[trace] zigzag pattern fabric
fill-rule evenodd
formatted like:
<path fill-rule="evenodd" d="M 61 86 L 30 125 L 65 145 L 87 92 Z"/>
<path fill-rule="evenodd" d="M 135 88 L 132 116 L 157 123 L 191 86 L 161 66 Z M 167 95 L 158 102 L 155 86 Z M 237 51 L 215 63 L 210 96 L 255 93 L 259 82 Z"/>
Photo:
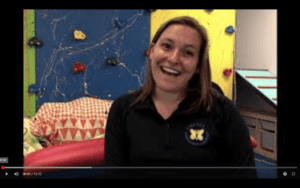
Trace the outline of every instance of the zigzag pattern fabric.
<path fill-rule="evenodd" d="M 58 144 L 82 141 L 104 137 L 106 124 L 107 119 L 109 110 L 113 101 L 94 98 L 85 97 L 78 99 L 66 103 L 58 102 L 44 103 L 40 108 L 35 117 L 31 118 L 30 125 L 31 133 L 36 136 L 43 137 L 52 145 L 58 145 Z"/>

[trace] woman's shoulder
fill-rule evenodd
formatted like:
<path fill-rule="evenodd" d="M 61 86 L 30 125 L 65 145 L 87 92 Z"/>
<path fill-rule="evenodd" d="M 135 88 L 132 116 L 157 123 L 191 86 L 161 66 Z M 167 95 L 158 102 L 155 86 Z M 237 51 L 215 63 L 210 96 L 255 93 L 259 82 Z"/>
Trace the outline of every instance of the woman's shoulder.
<path fill-rule="evenodd" d="M 138 92 L 140 91 L 132 91 L 132 92 L 124 94 L 123 94 L 117 98 L 114 102 L 115 103 L 117 103 L 120 108 L 127 108 L 133 104 L 138 96 Z"/>
<path fill-rule="evenodd" d="M 219 105 L 224 106 L 228 106 L 229 105 L 230 106 L 234 105 L 232 101 L 233 100 L 230 100 L 227 96 L 223 95 L 220 95 L 216 96 L 216 103 Z"/>
<path fill-rule="evenodd" d="M 227 117 L 231 115 L 233 113 L 239 113 L 238 107 L 235 105 L 233 101 L 226 96 L 224 95 L 220 95 L 216 96 L 216 101 L 214 109 L 215 113 L 220 114 L 222 114 L 222 116 L 226 116 Z"/>
<path fill-rule="evenodd" d="M 216 98 L 216 104 L 214 107 L 212 118 L 217 124 L 218 125 L 218 129 L 222 132 L 226 130 L 237 130 L 241 128 L 243 124 L 243 119 L 240 114 L 239 108 L 235 105 L 233 101 L 226 96 L 223 95 Z"/>

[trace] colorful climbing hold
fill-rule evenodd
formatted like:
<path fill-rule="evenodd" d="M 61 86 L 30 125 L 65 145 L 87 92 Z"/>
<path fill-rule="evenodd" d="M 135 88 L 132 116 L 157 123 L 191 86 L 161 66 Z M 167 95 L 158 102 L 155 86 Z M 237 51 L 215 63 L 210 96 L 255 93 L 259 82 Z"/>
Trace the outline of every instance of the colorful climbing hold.
<path fill-rule="evenodd" d="M 84 63 L 76 62 L 74 63 L 76 64 L 74 64 L 72 69 L 75 73 L 82 72 L 86 70 L 86 65 Z"/>
<path fill-rule="evenodd" d="M 83 31 L 79 30 L 75 30 L 74 33 L 74 39 L 79 40 L 85 40 L 86 39 L 86 35 Z"/>

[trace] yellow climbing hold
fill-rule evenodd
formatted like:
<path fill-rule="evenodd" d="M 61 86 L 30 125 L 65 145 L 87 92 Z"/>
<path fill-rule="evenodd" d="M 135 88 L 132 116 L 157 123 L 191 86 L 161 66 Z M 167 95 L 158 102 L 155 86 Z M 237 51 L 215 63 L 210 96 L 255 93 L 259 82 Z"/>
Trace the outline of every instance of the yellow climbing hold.
<path fill-rule="evenodd" d="M 86 39 L 86 35 L 81 31 L 79 30 L 75 30 L 74 33 L 74 38 L 77 40 L 85 40 Z"/>

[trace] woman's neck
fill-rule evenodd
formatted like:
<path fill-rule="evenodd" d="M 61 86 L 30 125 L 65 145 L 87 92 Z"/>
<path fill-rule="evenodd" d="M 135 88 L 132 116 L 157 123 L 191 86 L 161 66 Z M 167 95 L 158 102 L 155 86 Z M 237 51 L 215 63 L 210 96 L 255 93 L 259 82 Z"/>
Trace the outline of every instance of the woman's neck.
<path fill-rule="evenodd" d="M 164 103 L 166 105 L 177 105 L 185 98 L 186 94 L 187 93 L 180 91 L 182 92 L 169 92 L 162 90 L 158 88 L 155 88 L 154 91 L 153 96 L 152 96 L 154 100 L 160 102 L 160 103 Z"/>

